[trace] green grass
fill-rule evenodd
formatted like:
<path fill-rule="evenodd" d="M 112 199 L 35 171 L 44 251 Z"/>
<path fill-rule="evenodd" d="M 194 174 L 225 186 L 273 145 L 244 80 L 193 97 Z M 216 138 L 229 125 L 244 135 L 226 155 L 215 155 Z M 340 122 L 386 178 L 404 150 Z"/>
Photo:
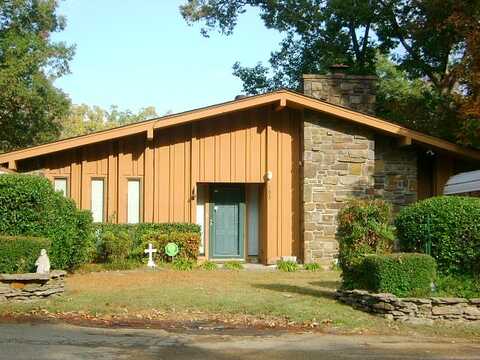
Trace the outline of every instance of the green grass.
<path fill-rule="evenodd" d="M 227 270 L 241 270 L 243 269 L 243 265 L 241 262 L 235 261 L 228 261 L 223 264 L 223 268 Z"/>
<path fill-rule="evenodd" d="M 141 270 L 127 271 L 97 272 L 70 275 L 67 279 L 66 293 L 62 297 L 25 304 L 8 303 L 0 305 L 0 315 L 10 313 L 23 313 L 28 311 L 44 309 L 52 313 L 80 312 L 97 316 L 127 316 L 135 318 L 136 314 L 164 313 L 170 319 L 175 319 L 180 316 L 192 316 L 197 318 L 203 315 L 227 320 L 249 316 L 259 319 L 281 319 L 299 323 L 316 323 L 335 332 L 346 333 L 410 334 L 415 333 L 438 336 L 480 337 L 480 326 L 456 324 L 428 327 L 417 326 L 394 323 L 356 310 L 335 300 L 333 296 L 336 288 L 339 284 L 339 273 L 327 271 L 319 272 L 301 272 L 289 273 L 278 271 L 203 271 L 198 269 L 186 272 L 163 268 L 156 271 Z"/>

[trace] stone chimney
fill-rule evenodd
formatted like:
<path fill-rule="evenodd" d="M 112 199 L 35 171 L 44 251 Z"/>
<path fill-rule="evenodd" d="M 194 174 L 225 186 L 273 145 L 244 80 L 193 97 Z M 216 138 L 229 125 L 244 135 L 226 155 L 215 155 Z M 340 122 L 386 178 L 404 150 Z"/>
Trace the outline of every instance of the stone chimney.
<path fill-rule="evenodd" d="M 370 114 L 374 114 L 375 110 L 377 79 L 376 75 L 354 75 L 346 74 L 347 65 L 339 64 L 330 66 L 330 73 L 326 75 L 307 74 L 303 75 L 304 94 L 308 96 L 314 97 L 332 104 L 339 105 L 350 108 L 354 110 Z"/>

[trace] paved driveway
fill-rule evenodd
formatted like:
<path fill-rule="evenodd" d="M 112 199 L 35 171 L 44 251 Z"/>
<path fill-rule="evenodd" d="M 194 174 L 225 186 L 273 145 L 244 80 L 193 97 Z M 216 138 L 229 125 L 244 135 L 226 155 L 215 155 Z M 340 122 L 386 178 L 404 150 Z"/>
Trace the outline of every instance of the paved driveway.
<path fill-rule="evenodd" d="M 108 359 L 133 359 L 137 360 L 156 359 L 216 359 L 220 360 L 251 359 L 340 359 L 480 359 L 480 343 L 476 344 L 465 342 L 451 342 L 443 340 L 396 337 L 348 336 L 315 334 L 311 333 L 297 334 L 279 332 L 234 334 L 171 333 L 161 330 L 109 329 L 90 328 L 59 324 L 11 324 L 0 324 L 0 359 L 60 359 L 64 360 L 81 359 L 103 360 Z"/>

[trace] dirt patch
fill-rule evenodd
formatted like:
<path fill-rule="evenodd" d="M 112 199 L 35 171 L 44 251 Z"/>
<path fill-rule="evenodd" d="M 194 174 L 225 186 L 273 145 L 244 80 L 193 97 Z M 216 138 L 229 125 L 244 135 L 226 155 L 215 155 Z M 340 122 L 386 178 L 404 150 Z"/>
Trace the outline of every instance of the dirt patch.
<path fill-rule="evenodd" d="M 77 326 L 88 327 L 116 329 L 147 329 L 164 330 L 171 333 L 215 335 L 219 334 L 237 336 L 258 336 L 275 335 L 279 336 L 286 333 L 302 333 L 309 332 L 335 334 L 336 332 L 326 326 L 308 326 L 296 325 L 285 323 L 281 324 L 257 319 L 238 319 L 227 321 L 206 318 L 202 319 L 180 319 L 161 319 L 107 318 L 101 317 L 97 318 L 84 314 L 73 313 L 65 314 L 53 314 L 42 312 L 34 314 L 9 314 L 0 316 L 0 323 L 14 324 L 31 323 L 35 324 L 64 323 Z"/>

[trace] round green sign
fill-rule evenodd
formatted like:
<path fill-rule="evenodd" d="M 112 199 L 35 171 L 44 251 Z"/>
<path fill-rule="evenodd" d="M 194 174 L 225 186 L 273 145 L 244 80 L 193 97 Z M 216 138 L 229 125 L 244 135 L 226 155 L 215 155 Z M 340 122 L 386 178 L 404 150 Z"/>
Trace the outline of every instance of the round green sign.
<path fill-rule="evenodd" d="M 165 247 L 165 252 L 167 255 L 172 257 L 177 255 L 179 251 L 178 245 L 174 243 L 170 242 L 172 243 L 168 243 Z"/>

